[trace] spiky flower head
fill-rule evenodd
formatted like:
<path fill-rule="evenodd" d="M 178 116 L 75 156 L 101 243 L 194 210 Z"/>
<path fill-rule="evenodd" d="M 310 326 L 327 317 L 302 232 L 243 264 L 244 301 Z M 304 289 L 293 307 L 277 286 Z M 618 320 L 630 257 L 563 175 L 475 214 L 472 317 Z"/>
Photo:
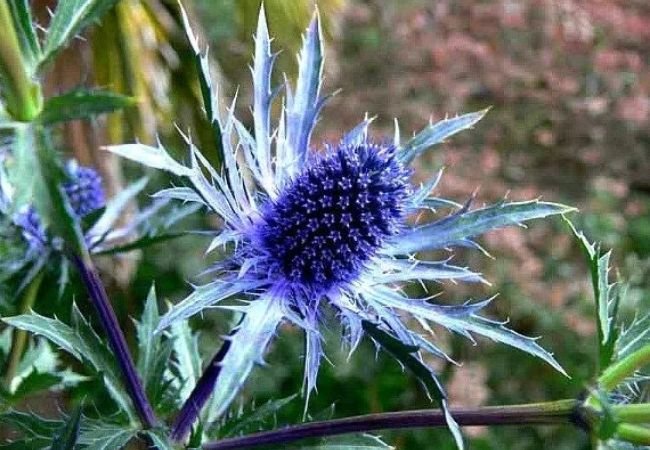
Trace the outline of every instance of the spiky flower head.
<path fill-rule="evenodd" d="M 218 147 L 224 171 L 214 169 L 187 136 L 189 165 L 179 164 L 164 148 L 133 144 L 109 147 L 110 151 L 149 166 L 166 170 L 187 181 L 187 187 L 174 187 L 159 192 L 155 196 L 202 204 L 224 220 L 208 251 L 224 246 L 230 254 L 210 271 L 214 278 L 171 309 L 160 321 L 159 330 L 211 307 L 239 310 L 244 316 L 222 361 L 212 365 L 219 372 L 214 391 L 214 406 L 206 420 L 213 421 L 226 411 L 255 363 L 262 362 L 267 347 L 283 321 L 302 328 L 305 334 L 305 392 L 312 392 L 323 353 L 321 328 L 325 311 L 334 311 L 346 328 L 344 339 L 353 350 L 366 332 L 378 344 L 395 348 L 395 342 L 402 344 L 411 363 L 422 364 L 422 352 L 447 357 L 432 339 L 434 335 L 409 329 L 402 318 L 410 314 L 428 331 L 432 322 L 471 339 L 472 332 L 518 348 L 541 358 L 562 372 L 557 362 L 534 341 L 478 314 L 491 300 L 445 305 L 405 296 L 402 283 L 445 280 L 484 281 L 478 272 L 450 264 L 447 254 L 436 262 L 418 258 L 420 251 L 444 251 L 458 246 L 479 248 L 473 238 L 487 231 L 571 210 L 561 205 L 537 201 L 502 203 L 475 210 L 431 195 L 441 175 L 437 172 L 422 187 L 410 184 L 411 162 L 429 148 L 482 119 L 486 110 L 433 123 L 403 144 L 397 128 L 393 142 L 379 145 L 368 136 L 369 118 L 320 151 L 309 147 L 311 135 L 324 101 L 320 95 L 323 66 L 323 51 L 318 16 L 314 18 L 304 37 L 295 89 L 287 83 L 277 126 L 271 126 L 271 106 L 275 99 L 271 85 L 273 57 L 265 18 L 262 10 L 255 39 L 255 55 L 252 69 L 254 90 L 253 107 L 254 129 L 252 134 L 234 115 L 234 103 L 222 117 L 207 63 L 185 18 L 186 29 L 202 73 L 203 98 L 208 118 L 221 138 Z M 432 223 L 413 223 L 423 209 L 442 211 L 456 209 Z M 446 399 L 437 380 L 432 385 L 443 407 Z M 183 429 L 175 435 L 180 437 L 192 421 L 182 416 Z M 244 181 L 248 173 L 252 174 L 254 185 Z M 186 413 L 196 414 L 197 406 L 192 404 Z M 196 389 L 204 395 L 205 385 Z"/>
<path fill-rule="evenodd" d="M 71 160 L 66 163 L 65 169 L 68 179 L 63 185 L 63 189 L 68 199 L 71 208 L 76 218 L 82 218 L 95 211 L 105 206 L 105 196 L 102 184 L 102 179 L 98 172 L 92 168 L 78 165 L 76 161 Z M 17 226 L 22 229 L 23 236 L 33 250 L 41 250 L 48 242 L 48 235 L 40 217 L 32 205 L 28 205 L 14 217 L 14 221 Z"/>

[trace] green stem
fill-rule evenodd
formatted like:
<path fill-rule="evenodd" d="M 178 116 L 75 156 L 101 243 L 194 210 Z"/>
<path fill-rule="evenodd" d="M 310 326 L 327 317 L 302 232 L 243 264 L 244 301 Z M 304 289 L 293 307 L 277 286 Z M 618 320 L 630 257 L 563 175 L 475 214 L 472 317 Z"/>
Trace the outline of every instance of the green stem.
<path fill-rule="evenodd" d="M 40 85 L 31 78 L 24 61 L 9 5 L 7 1 L 0 1 L 0 29 L 2 33 L 0 40 L 0 80 L 2 84 L 2 93 L 6 102 L 7 111 L 16 121 L 31 121 L 38 115 L 42 107 L 42 95 Z"/>
<path fill-rule="evenodd" d="M 641 426 L 624 423 L 617 426 L 616 433 L 616 437 L 621 440 L 626 441 L 633 444 L 640 445 L 650 445 L 650 428 L 643 427 Z"/>
<path fill-rule="evenodd" d="M 627 378 L 633 375 L 637 370 L 650 363 L 650 345 L 646 345 L 606 369 L 600 377 L 598 381 L 599 385 L 606 391 L 610 391 L 612 390 Z"/>
<path fill-rule="evenodd" d="M 12 343 L 4 378 L 4 385 L 7 390 L 11 392 L 11 385 L 18 369 L 27 342 L 28 334 L 26 330 L 17 329 L 13 331 Z M 33 307 L 44 275 L 44 271 L 40 271 L 33 279 L 26 289 L 21 302 L 19 312 L 23 314 L 27 313 Z"/>
<path fill-rule="evenodd" d="M 612 412 L 618 422 L 635 423 L 646 423 L 650 424 L 650 403 L 639 403 L 641 404 L 615 405 L 611 407 Z"/>

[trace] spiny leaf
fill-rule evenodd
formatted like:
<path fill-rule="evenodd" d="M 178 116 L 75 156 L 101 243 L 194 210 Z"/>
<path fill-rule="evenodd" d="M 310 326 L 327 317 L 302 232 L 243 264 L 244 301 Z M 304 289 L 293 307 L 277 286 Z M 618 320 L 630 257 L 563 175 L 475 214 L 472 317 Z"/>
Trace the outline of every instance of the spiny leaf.
<path fill-rule="evenodd" d="M 608 284 L 609 269 L 610 251 L 601 255 L 599 246 L 589 242 L 583 233 L 578 231 L 568 219 L 563 218 L 574 235 L 582 251 L 589 266 L 591 276 L 595 305 L 595 310 L 598 334 L 599 371 L 606 369 L 612 362 L 619 334 L 616 321 L 621 292 L 616 284 Z"/>
<path fill-rule="evenodd" d="M 68 418 L 66 423 L 56 435 L 53 440 L 50 450 L 75 450 L 79 434 L 81 415 L 81 408 L 77 407 L 69 418 Z"/>
<path fill-rule="evenodd" d="M 133 98 L 108 91 L 102 90 L 94 90 L 80 89 L 47 99 L 44 105 L 43 109 L 38 118 L 40 122 L 46 125 L 80 119 L 87 119 L 101 114 L 110 113 L 134 105 L 135 101 Z"/>
<path fill-rule="evenodd" d="M 379 328 L 376 324 L 364 320 L 362 324 L 364 331 L 379 345 L 389 353 L 415 376 L 425 389 L 445 413 L 447 426 L 453 437 L 456 445 L 459 450 L 464 450 L 464 444 L 463 439 L 458 425 L 448 410 L 447 397 L 445 390 L 438 378 L 432 369 L 425 365 L 419 353 L 419 347 L 407 345 L 390 334 Z"/>
<path fill-rule="evenodd" d="M 467 206 L 448 216 L 435 222 L 417 227 L 397 237 L 394 244 L 390 246 L 386 252 L 392 254 L 405 254 L 413 252 L 456 246 L 475 246 L 471 238 L 492 230 L 514 225 L 518 225 L 525 221 L 571 212 L 574 208 L 559 204 L 534 200 L 522 202 L 504 202 L 479 209 L 469 211 Z"/>
<path fill-rule="evenodd" d="M 292 395 L 287 397 L 276 400 L 270 400 L 264 404 L 258 407 L 251 407 L 250 411 L 241 412 L 237 417 L 227 421 L 218 427 L 220 437 L 229 437 L 260 431 L 262 426 L 269 421 L 275 422 L 276 415 L 279 410 L 296 398 L 297 395 Z"/>
<path fill-rule="evenodd" d="M 99 21 L 104 14 L 118 1 L 116 0 L 59 0 L 58 4 L 50 23 L 47 33 L 40 65 L 41 69 L 47 63 L 68 44 L 68 42 L 81 32 L 89 25 L 94 22 Z"/>
<path fill-rule="evenodd" d="M 428 126 L 410 140 L 402 149 L 398 155 L 399 159 L 405 164 L 409 164 L 419 155 L 429 148 L 444 141 L 444 140 L 461 131 L 472 127 L 477 122 L 482 119 L 489 110 L 489 108 L 476 112 L 470 113 L 437 122 Z"/>
<path fill-rule="evenodd" d="M 319 97 L 322 82 L 323 64 L 323 55 L 322 32 L 319 17 L 316 13 L 303 39 L 303 45 L 299 57 L 299 70 L 296 88 L 294 96 L 287 94 L 287 135 L 289 146 L 290 144 L 299 165 L 305 162 L 308 151 L 308 144 L 321 104 Z"/>
<path fill-rule="evenodd" d="M 24 437 L 29 438 L 46 439 L 46 444 L 51 442 L 52 437 L 62 426 L 63 422 L 56 420 L 47 419 L 30 412 L 23 412 L 14 410 L 10 410 L 0 414 L 0 421 L 3 425 L 14 429 L 20 432 Z"/>
<path fill-rule="evenodd" d="M 28 0 L 14 0 L 8 2 L 14 19 L 24 61 L 30 66 L 30 71 L 32 71 L 41 54 L 40 43 L 39 43 L 34 24 L 36 24 L 32 17 L 30 6 Z"/>
<path fill-rule="evenodd" d="M 82 362 L 88 361 L 98 372 L 102 373 L 109 392 L 121 409 L 131 417 L 135 417 L 130 399 L 122 385 L 120 373 L 115 363 L 114 357 L 83 317 L 75 305 L 73 305 L 73 315 L 74 328 L 58 320 L 42 316 L 35 313 L 5 318 L 1 319 L 12 326 L 17 328 L 26 330 L 45 337 Z"/>
<path fill-rule="evenodd" d="M 137 143 L 135 144 L 128 144 L 109 146 L 105 147 L 105 150 L 131 160 L 152 168 L 168 171 L 177 176 L 192 176 L 192 170 L 176 162 L 162 146 L 154 147 Z"/>
<path fill-rule="evenodd" d="M 233 336 L 229 338 L 231 342 L 230 348 L 221 364 L 221 370 L 214 389 L 212 405 L 215 407 L 209 411 L 207 418 L 208 423 L 212 423 L 225 413 L 233 400 L 239 392 L 255 364 L 261 363 L 268 345 L 284 317 L 282 306 L 278 300 L 269 294 L 250 303 L 246 308 L 244 317 Z"/>

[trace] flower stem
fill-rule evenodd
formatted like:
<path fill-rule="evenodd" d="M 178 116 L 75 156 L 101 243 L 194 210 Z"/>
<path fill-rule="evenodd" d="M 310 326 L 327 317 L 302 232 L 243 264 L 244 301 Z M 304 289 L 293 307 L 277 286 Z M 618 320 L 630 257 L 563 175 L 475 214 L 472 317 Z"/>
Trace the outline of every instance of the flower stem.
<path fill-rule="evenodd" d="M 177 415 L 171 428 L 170 438 L 175 442 L 182 442 L 189 433 L 192 427 L 213 391 L 219 375 L 221 371 L 221 363 L 229 350 L 231 345 L 231 340 L 227 338 L 208 365 L 188 398 Z"/>
<path fill-rule="evenodd" d="M 604 390 L 609 391 L 615 388 L 624 380 L 634 374 L 637 370 L 650 363 L 650 345 L 647 345 L 634 352 L 607 368 L 600 377 L 598 381 L 599 384 Z"/>
<path fill-rule="evenodd" d="M 81 258 L 73 254 L 71 259 L 79 272 L 108 339 L 108 343 L 114 353 L 123 376 L 125 384 L 142 424 L 146 428 L 151 428 L 157 425 L 157 419 L 147 398 L 133 361 L 128 349 L 125 337 L 121 330 L 116 316 L 113 310 L 103 285 L 97 274 L 89 257 Z"/>
<path fill-rule="evenodd" d="M 0 27 L 2 34 L 0 41 L 0 82 L 8 112 L 17 121 L 31 121 L 38 115 L 42 107 L 42 97 L 40 85 L 33 80 L 28 72 L 20 47 L 9 6 L 9 2 L 0 1 Z"/>
<path fill-rule="evenodd" d="M 616 437 L 621 440 L 634 444 L 639 445 L 650 445 L 650 428 L 643 427 L 638 425 L 635 425 L 624 423 L 617 425 L 616 432 Z"/>
<path fill-rule="evenodd" d="M 26 330 L 17 329 L 13 331 L 12 343 L 4 378 L 4 384 L 6 389 L 11 393 L 11 385 L 15 376 L 23 354 L 27 341 L 28 335 Z M 19 314 L 26 314 L 33 306 L 45 272 L 41 270 L 32 280 L 27 287 L 21 300 Z"/>
<path fill-rule="evenodd" d="M 324 421 L 320 421 L 285 427 L 280 429 L 212 442 L 204 445 L 203 450 L 232 450 L 264 445 L 283 444 L 307 438 L 313 438 L 352 433 L 361 433 L 376 430 L 433 427 L 445 427 L 447 423 L 444 412 L 440 410 L 416 410 L 412 411 L 372 414 Z M 581 426 L 580 411 L 582 401 L 570 399 L 544 403 L 518 405 L 452 409 L 451 413 L 459 425 L 464 426 L 521 425 L 534 424 L 540 425 L 557 424 L 572 424 Z"/>
<path fill-rule="evenodd" d="M 642 403 L 638 404 L 630 404 L 614 405 L 610 408 L 617 421 L 629 423 L 643 423 L 650 424 L 650 403 Z"/>

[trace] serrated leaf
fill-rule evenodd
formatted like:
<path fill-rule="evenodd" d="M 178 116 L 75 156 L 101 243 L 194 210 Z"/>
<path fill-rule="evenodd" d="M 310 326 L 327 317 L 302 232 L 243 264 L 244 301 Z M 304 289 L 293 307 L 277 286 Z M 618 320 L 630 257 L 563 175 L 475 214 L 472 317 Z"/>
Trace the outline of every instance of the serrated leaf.
<path fill-rule="evenodd" d="M 136 329 L 138 344 L 138 348 L 137 369 L 145 384 L 154 368 L 155 357 L 159 350 L 160 340 L 160 335 L 155 335 L 154 332 L 160 319 L 155 288 L 153 285 L 148 294 L 140 321 L 136 322 Z"/>
<path fill-rule="evenodd" d="M 151 430 L 146 430 L 145 435 L 151 440 L 152 448 L 160 450 L 174 450 L 174 446 L 169 440 L 167 436 L 167 432 L 164 430 L 155 429 Z"/>
<path fill-rule="evenodd" d="M 57 96 L 48 98 L 45 103 L 42 111 L 37 119 L 43 124 L 49 125 L 54 123 L 63 122 L 80 119 L 88 119 L 98 115 L 114 112 L 127 107 L 135 105 L 135 100 L 131 97 L 104 90 L 95 90 L 79 89 Z"/>
<path fill-rule="evenodd" d="M 533 201 L 502 203 L 474 210 L 468 210 L 468 205 L 460 210 L 438 221 L 417 227 L 396 237 L 394 242 L 385 252 L 392 254 L 405 254 L 420 251 L 444 248 L 455 246 L 475 246 L 472 238 L 488 231 L 514 225 L 519 225 L 523 222 L 534 219 L 572 212 L 574 208 L 559 204 L 533 200 Z"/>
<path fill-rule="evenodd" d="M 595 311 L 598 334 L 599 370 L 607 369 L 613 360 L 619 334 L 616 322 L 621 293 L 616 284 L 609 284 L 608 277 L 610 268 L 609 264 L 611 252 L 607 252 L 601 255 L 599 246 L 589 242 L 583 233 L 578 231 L 568 219 L 563 218 L 574 235 L 584 255 L 590 270 L 595 306 Z"/>
<path fill-rule="evenodd" d="M 17 328 L 26 330 L 45 337 L 82 362 L 88 362 L 99 372 L 103 374 L 108 391 L 120 407 L 120 409 L 128 414 L 130 418 L 135 418 L 130 399 L 122 384 L 120 372 L 115 363 L 114 356 L 100 339 L 81 314 L 75 305 L 73 305 L 73 315 L 74 328 L 57 320 L 42 316 L 36 313 L 4 318 L 2 320 L 12 326 Z"/>
<path fill-rule="evenodd" d="M 40 127 L 33 127 L 27 134 L 35 134 L 33 142 L 35 147 L 31 150 L 36 152 L 35 171 L 30 175 L 34 180 L 34 204 L 44 223 L 55 235 L 62 238 L 66 246 L 77 255 L 81 256 L 87 253 L 84 237 L 78 220 L 71 206 L 63 188 L 67 177 L 57 158 L 46 131 Z"/>
<path fill-rule="evenodd" d="M 87 234 L 97 238 L 102 238 L 110 231 L 113 226 L 119 219 L 125 209 L 145 187 L 148 181 L 147 177 L 143 177 L 125 188 L 109 200 L 101 215 L 93 224 Z"/>
<path fill-rule="evenodd" d="M 218 167 L 224 160 L 224 151 L 222 141 L 223 132 L 219 115 L 219 104 L 218 91 L 212 80 L 210 65 L 206 48 L 205 54 L 201 54 L 198 39 L 192 29 L 187 15 L 185 9 L 180 6 L 182 20 L 185 33 L 189 41 L 193 51 L 195 63 L 199 79 L 199 84 L 206 116 L 213 130 L 216 155 L 215 167 Z"/>
<path fill-rule="evenodd" d="M 294 96 L 288 92 L 286 102 L 287 140 L 297 160 L 298 168 L 304 163 L 307 157 L 309 140 L 319 111 L 322 104 L 320 100 L 320 91 L 322 83 L 323 65 L 323 55 L 322 32 L 318 14 L 315 14 L 303 38 L 303 44 L 299 56 L 299 62 L 298 77 Z"/>
<path fill-rule="evenodd" d="M 0 414 L 0 421 L 4 426 L 9 427 L 20 432 L 25 438 L 46 439 L 46 445 L 50 443 L 53 435 L 59 430 L 63 423 L 62 421 L 48 419 L 41 417 L 33 413 L 11 410 Z"/>
<path fill-rule="evenodd" d="M 201 375 L 201 360 L 198 347 L 198 338 L 193 333 L 187 321 L 178 321 L 171 325 L 170 330 L 170 339 L 173 343 L 173 348 L 176 359 L 176 372 L 178 376 L 179 390 L 179 401 L 184 402 L 189 396 L 193 388 Z"/>
<path fill-rule="evenodd" d="M 192 170 L 176 162 L 162 146 L 154 147 L 138 143 L 134 144 L 126 144 L 110 146 L 105 147 L 105 150 L 131 160 L 152 168 L 168 171 L 177 176 L 192 176 Z"/>
<path fill-rule="evenodd" d="M 65 424 L 59 431 L 53 440 L 50 450 L 75 450 L 79 433 L 81 417 L 81 408 L 77 407 L 72 414 L 67 420 Z"/>
<path fill-rule="evenodd" d="M 85 28 L 92 23 L 100 20 L 103 15 L 118 1 L 116 0 L 60 0 L 58 3 L 48 29 L 44 45 L 43 54 L 40 64 L 41 68 L 58 53 L 65 48 L 66 45 Z"/>
<path fill-rule="evenodd" d="M 295 399 L 297 395 L 290 396 L 276 400 L 270 400 L 264 404 L 258 407 L 252 407 L 249 411 L 243 412 L 233 419 L 227 421 L 218 427 L 220 437 L 231 437 L 247 433 L 261 431 L 260 427 L 270 420 L 274 421 L 278 411 Z"/>
<path fill-rule="evenodd" d="M 85 445 L 94 450 L 123 450 L 130 441 L 138 435 L 139 430 L 127 428 L 116 424 L 97 421 L 96 421 L 84 426 L 80 433 L 79 440 L 79 444 Z"/>
<path fill-rule="evenodd" d="M 567 375 L 564 370 L 551 354 L 536 343 L 537 339 L 525 336 L 507 328 L 503 322 L 494 321 L 481 316 L 477 313 L 487 306 L 492 299 L 460 305 L 440 305 L 428 302 L 424 300 L 409 299 L 396 292 L 384 287 L 374 287 L 368 294 L 385 306 L 391 308 L 396 308 L 407 312 L 418 318 L 436 323 L 449 330 L 470 339 L 474 333 L 518 349 L 543 360 L 553 367 L 562 374 Z"/>
<path fill-rule="evenodd" d="M 464 448 L 463 438 L 458 425 L 448 410 L 447 403 L 447 396 L 444 388 L 433 370 L 424 363 L 419 353 L 419 347 L 407 345 L 390 334 L 381 329 L 375 324 L 364 320 L 362 324 L 364 331 L 380 346 L 390 354 L 415 376 L 429 394 L 444 412 L 448 429 L 454 438 L 457 448 L 461 450 Z"/>
<path fill-rule="evenodd" d="M 455 117 L 451 119 L 447 119 L 431 124 L 425 128 L 404 145 L 402 149 L 398 154 L 399 159 L 405 164 L 409 164 L 419 155 L 429 148 L 444 141 L 444 140 L 461 131 L 470 128 L 476 123 L 483 118 L 490 108 L 476 112 L 470 113 Z"/>
<path fill-rule="evenodd" d="M 232 401 L 236 397 L 254 366 L 262 362 L 267 347 L 284 317 L 282 305 L 278 299 L 269 294 L 252 302 L 246 307 L 245 315 L 234 334 L 230 339 L 230 348 L 220 365 L 221 370 L 214 389 L 212 402 L 213 408 L 207 413 L 207 422 L 212 423 L 223 415 L 228 409 Z"/>
<path fill-rule="evenodd" d="M 30 6 L 28 0 L 13 0 L 8 2 L 10 7 L 19 40 L 24 61 L 30 66 L 30 72 L 40 57 L 41 51 L 34 24 L 36 24 L 32 17 Z"/>

